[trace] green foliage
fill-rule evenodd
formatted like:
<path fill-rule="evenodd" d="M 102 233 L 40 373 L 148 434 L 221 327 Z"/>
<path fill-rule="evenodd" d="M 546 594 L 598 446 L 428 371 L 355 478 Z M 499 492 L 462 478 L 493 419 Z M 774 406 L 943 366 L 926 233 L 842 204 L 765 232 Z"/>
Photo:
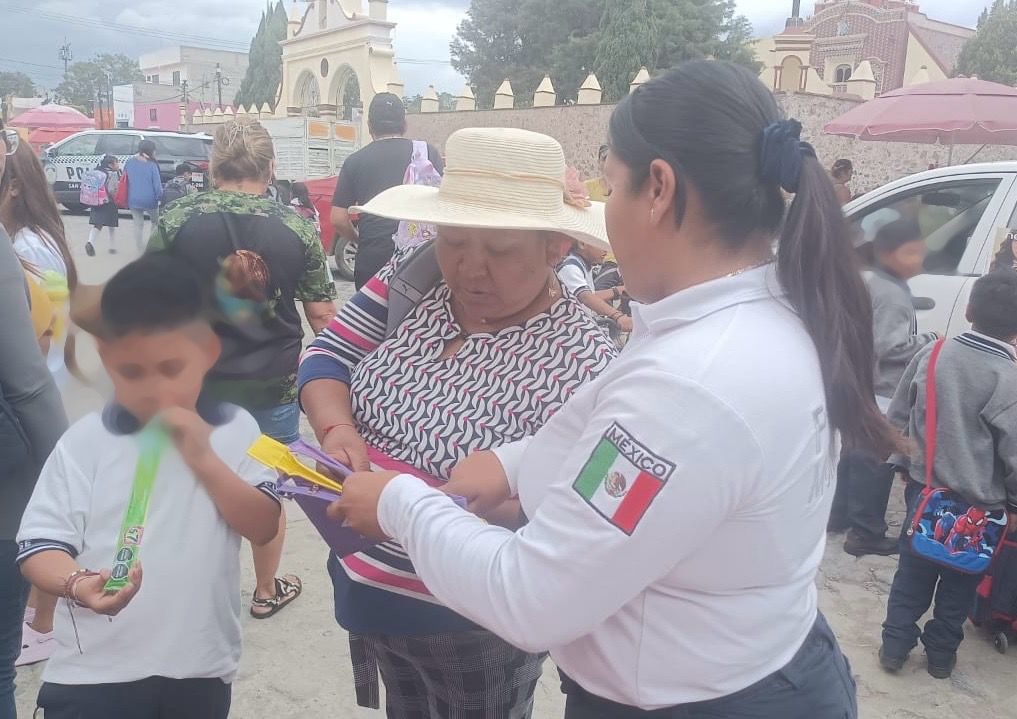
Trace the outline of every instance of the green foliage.
<path fill-rule="evenodd" d="M 0 99 L 4 98 L 9 95 L 13 95 L 17 97 L 34 97 L 36 94 L 36 89 L 34 83 L 29 76 L 21 72 L 0 72 Z"/>
<path fill-rule="evenodd" d="M 978 23 L 976 36 L 965 44 L 958 61 L 958 72 L 965 75 L 976 75 L 981 79 L 1013 86 L 1017 83 L 1017 0 L 995 0 L 992 6 L 982 13 Z"/>
<path fill-rule="evenodd" d="M 665 70 L 685 60 L 700 57 L 726 59 L 759 69 L 748 43 L 752 37 L 751 26 L 744 17 L 736 15 L 733 0 L 537 0 L 473 0 L 450 48 L 454 67 L 469 78 L 481 107 L 491 107 L 496 89 L 506 77 L 512 82 L 518 105 L 527 104 L 544 75 L 549 73 L 560 101 L 575 100 L 580 86 L 591 70 L 597 73 L 608 101 L 622 97 L 641 66 L 645 64 L 652 73 Z"/>
<path fill-rule="evenodd" d="M 122 54 L 104 54 L 95 55 L 92 60 L 74 63 L 70 65 L 64 80 L 57 87 L 55 91 L 58 98 L 90 115 L 93 113 L 98 93 L 112 86 L 131 83 L 144 80 L 137 60 Z"/>
<path fill-rule="evenodd" d="M 247 106 L 254 105 L 259 108 L 265 103 L 275 107 L 282 78 L 282 47 L 278 44 L 286 39 L 288 19 L 283 3 L 279 0 L 274 7 L 270 3 L 262 14 L 259 27 L 250 45 L 248 69 L 233 104 Z"/>
<path fill-rule="evenodd" d="M 454 111 L 457 103 L 456 96 L 448 92 L 439 92 L 439 112 L 449 112 Z M 419 93 L 413 96 L 408 96 L 402 98 L 408 114 L 415 114 L 420 112 L 423 98 Z"/>

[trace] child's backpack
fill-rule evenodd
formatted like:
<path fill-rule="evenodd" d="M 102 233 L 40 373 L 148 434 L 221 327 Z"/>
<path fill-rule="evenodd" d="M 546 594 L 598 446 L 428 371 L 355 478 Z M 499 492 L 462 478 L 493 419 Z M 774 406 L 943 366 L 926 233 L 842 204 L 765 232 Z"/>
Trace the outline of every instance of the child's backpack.
<path fill-rule="evenodd" d="M 403 185 L 419 185 L 437 187 L 441 184 L 442 177 L 430 160 L 428 146 L 425 141 L 413 141 L 413 149 L 410 162 L 404 175 Z M 396 249 L 402 249 L 417 246 L 436 238 L 437 234 L 437 229 L 435 225 L 410 221 L 401 221 L 393 239 Z"/>
<path fill-rule="evenodd" d="M 437 261 L 434 243 L 430 240 L 426 242 L 410 252 L 400 264 L 389 281 L 388 305 L 385 338 L 391 338 L 405 319 L 430 291 L 434 289 L 443 279 Z"/>
<path fill-rule="evenodd" d="M 976 575 L 985 573 L 990 567 L 1004 537 L 1008 524 L 1008 513 L 1004 510 L 986 510 L 972 505 L 951 489 L 933 487 L 934 460 L 937 443 L 937 411 L 936 366 L 946 340 L 941 338 L 932 349 L 927 369 L 926 421 L 925 426 L 926 462 L 925 487 L 910 522 L 907 534 L 912 551 L 921 558 L 957 572 Z"/>
<path fill-rule="evenodd" d="M 181 181 L 177 181 L 175 177 L 165 184 L 162 196 L 160 200 L 160 206 L 164 207 L 188 194 L 188 184 Z"/>
<path fill-rule="evenodd" d="M 110 200 L 107 185 L 107 173 L 98 169 L 94 169 L 85 173 L 82 178 L 79 196 L 79 201 L 84 205 L 91 207 L 98 207 L 107 204 Z"/>

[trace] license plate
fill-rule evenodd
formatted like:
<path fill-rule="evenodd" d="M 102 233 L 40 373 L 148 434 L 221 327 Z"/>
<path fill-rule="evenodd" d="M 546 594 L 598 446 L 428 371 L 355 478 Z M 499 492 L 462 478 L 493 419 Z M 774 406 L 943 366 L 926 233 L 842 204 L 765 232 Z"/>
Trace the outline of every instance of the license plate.
<path fill-rule="evenodd" d="M 67 190 L 80 190 L 80 182 L 69 182 L 64 184 Z"/>

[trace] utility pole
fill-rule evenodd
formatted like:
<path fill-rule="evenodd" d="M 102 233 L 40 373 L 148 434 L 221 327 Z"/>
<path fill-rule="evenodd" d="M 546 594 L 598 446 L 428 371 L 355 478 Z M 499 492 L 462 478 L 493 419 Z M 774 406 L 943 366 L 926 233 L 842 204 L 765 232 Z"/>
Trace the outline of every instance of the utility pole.
<path fill-rule="evenodd" d="M 225 86 L 229 86 L 231 80 L 227 77 L 223 76 L 220 63 L 216 62 L 215 81 L 217 86 L 218 98 L 218 105 L 221 110 L 224 107 L 222 97 L 222 88 Z"/>
<path fill-rule="evenodd" d="M 66 79 L 69 64 L 73 58 L 70 44 L 67 42 L 65 36 L 64 43 L 60 48 L 58 55 L 59 59 L 63 61 L 64 69 L 64 78 Z"/>
<path fill-rule="evenodd" d="M 184 78 L 181 82 L 182 92 L 182 101 L 180 105 L 180 126 L 182 131 L 187 129 L 187 125 L 189 117 L 189 100 L 188 81 Z"/>

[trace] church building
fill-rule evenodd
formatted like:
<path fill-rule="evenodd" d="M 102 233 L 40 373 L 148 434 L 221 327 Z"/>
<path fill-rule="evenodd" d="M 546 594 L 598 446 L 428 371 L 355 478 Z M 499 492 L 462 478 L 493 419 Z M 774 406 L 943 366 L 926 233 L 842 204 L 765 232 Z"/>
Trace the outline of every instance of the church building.
<path fill-rule="evenodd" d="M 975 34 L 975 30 L 932 19 L 922 12 L 918 3 L 910 0 L 817 0 L 812 18 L 802 18 L 800 0 L 794 0 L 783 33 L 758 40 L 754 46 L 758 60 L 763 64 L 761 79 L 775 91 L 802 92 L 825 95 L 854 95 L 865 99 L 906 86 L 945 79 L 953 76 L 962 47 Z"/>

